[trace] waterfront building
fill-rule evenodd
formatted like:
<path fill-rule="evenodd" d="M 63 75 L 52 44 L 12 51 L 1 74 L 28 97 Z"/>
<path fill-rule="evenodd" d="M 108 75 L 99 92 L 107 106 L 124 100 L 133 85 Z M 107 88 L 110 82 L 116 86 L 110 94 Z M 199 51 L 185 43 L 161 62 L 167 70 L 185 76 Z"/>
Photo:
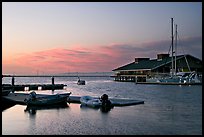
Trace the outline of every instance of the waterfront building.
<path fill-rule="evenodd" d="M 135 58 L 135 61 L 126 65 L 119 67 L 113 70 L 111 70 L 115 72 L 114 76 L 111 76 L 117 81 L 135 81 L 137 78 L 137 81 L 144 82 L 145 82 L 147 78 L 155 77 L 157 75 L 163 76 L 167 76 L 170 74 L 172 65 L 172 57 L 169 56 L 169 54 L 157 54 L 157 58 L 156 59 L 144 58 Z M 177 60 L 176 61 L 176 72 L 182 72 L 195 71 L 198 73 L 202 74 L 202 60 L 199 59 L 191 55 L 187 54 L 185 55 L 180 55 L 176 56 L 173 61 Z"/>

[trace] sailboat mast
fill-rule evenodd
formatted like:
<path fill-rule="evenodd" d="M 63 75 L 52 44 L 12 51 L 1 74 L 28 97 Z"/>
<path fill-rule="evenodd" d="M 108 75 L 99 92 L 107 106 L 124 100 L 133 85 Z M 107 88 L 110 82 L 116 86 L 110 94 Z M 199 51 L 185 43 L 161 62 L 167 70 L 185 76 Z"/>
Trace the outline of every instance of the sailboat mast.
<path fill-rule="evenodd" d="M 174 67 L 173 60 L 173 50 L 174 52 L 173 48 L 173 44 L 174 40 L 173 35 L 173 18 L 171 18 L 171 22 L 172 32 L 172 66 L 171 75 L 173 78 L 173 74 L 174 70 L 173 72 Z"/>
<path fill-rule="evenodd" d="M 176 75 L 176 71 L 177 67 L 176 69 L 176 64 L 177 50 L 177 23 L 175 26 L 176 31 L 175 32 L 175 73 Z"/>

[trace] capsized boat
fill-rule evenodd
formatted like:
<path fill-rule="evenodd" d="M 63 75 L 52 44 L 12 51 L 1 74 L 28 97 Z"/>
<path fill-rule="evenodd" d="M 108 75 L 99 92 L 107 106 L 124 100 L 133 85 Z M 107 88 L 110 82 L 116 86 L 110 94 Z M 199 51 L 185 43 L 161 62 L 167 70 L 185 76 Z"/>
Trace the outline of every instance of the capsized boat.
<path fill-rule="evenodd" d="M 24 100 L 26 104 L 30 106 L 30 105 L 39 106 L 47 106 L 51 105 L 62 104 L 67 102 L 70 94 L 71 94 L 71 92 L 69 93 L 60 94 L 50 95 L 42 97 L 37 97 L 36 93 L 34 91 L 30 93 L 29 98 L 27 98 Z"/>

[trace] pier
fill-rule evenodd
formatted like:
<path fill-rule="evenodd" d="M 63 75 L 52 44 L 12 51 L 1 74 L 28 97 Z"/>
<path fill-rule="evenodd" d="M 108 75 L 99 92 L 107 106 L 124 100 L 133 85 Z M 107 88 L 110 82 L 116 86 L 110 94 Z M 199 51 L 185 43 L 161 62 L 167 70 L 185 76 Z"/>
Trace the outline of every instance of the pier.
<path fill-rule="evenodd" d="M 51 90 L 62 89 L 66 86 L 68 85 L 62 84 L 55 84 L 55 77 L 79 77 L 78 75 L 2 75 L 2 78 L 6 77 L 10 77 L 12 78 L 11 80 L 11 84 L 2 84 L 2 88 L 5 90 L 8 90 L 9 89 L 13 91 L 13 92 L 16 91 L 33 90 Z M 51 84 L 29 84 L 19 85 L 15 85 L 15 77 L 46 77 L 51 78 Z M 80 77 L 109 77 L 111 76 L 103 75 L 81 75 Z"/>
<path fill-rule="evenodd" d="M 6 84 L 2 84 L 2 85 L 3 90 L 7 90 L 18 91 L 22 91 L 29 90 L 27 91 L 34 90 L 53 90 L 62 89 L 66 86 L 68 85 L 62 84 L 32 84 L 16 85 Z"/>
<path fill-rule="evenodd" d="M 147 75 L 122 75 L 118 76 L 110 76 L 115 79 L 114 80 L 114 81 L 123 82 L 134 82 L 136 84 L 147 84 L 162 85 L 188 85 L 186 86 L 193 85 L 202 85 L 202 83 L 198 83 L 194 82 L 196 83 L 190 82 L 190 83 L 188 82 L 184 83 L 180 82 L 182 83 L 172 82 L 148 82 L 147 79 Z"/>
<path fill-rule="evenodd" d="M 29 93 L 11 93 L 6 96 L 2 96 L 3 103 L 4 105 L 9 104 L 15 104 L 26 105 L 24 101 L 24 100 L 26 100 L 24 99 L 29 97 Z M 111 102 L 112 102 L 114 106 L 127 106 L 140 104 L 144 104 L 144 101 L 129 99 L 112 98 L 109 98 Z M 71 103 L 80 103 L 80 100 L 81 96 L 69 96 L 68 102 Z M 37 94 L 37 97 L 49 96 L 51 95 L 43 94 Z M 99 97 L 94 97 L 97 98 Z M 62 94 L 63 96 L 63 93 Z"/>
<path fill-rule="evenodd" d="M 12 90 L 12 92 L 16 91 L 33 90 L 50 90 L 63 89 L 65 85 L 66 86 L 68 85 L 62 84 L 55 84 L 54 78 L 57 77 L 64 77 L 66 76 L 61 76 L 55 75 L 57 76 L 49 75 L 2 75 L 2 78 L 7 77 L 12 77 L 11 82 L 11 84 L 2 84 L 2 89 L 5 90 Z M 51 84 L 27 84 L 19 85 L 15 85 L 15 77 L 50 77 L 51 79 Z"/>
<path fill-rule="evenodd" d="M 148 75 L 119 75 L 117 76 L 109 76 L 113 78 L 114 78 L 115 81 L 124 82 L 146 82 L 147 76 Z"/>

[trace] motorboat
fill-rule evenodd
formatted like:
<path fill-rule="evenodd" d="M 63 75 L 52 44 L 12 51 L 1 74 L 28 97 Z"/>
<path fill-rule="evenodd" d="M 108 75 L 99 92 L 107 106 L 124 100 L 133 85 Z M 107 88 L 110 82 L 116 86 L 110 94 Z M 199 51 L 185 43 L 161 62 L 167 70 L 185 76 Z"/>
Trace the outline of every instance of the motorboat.
<path fill-rule="evenodd" d="M 87 106 L 95 108 L 102 107 L 108 108 L 112 108 L 113 106 L 112 102 L 108 99 L 108 95 L 106 94 L 104 94 L 99 98 L 88 96 L 82 96 L 80 99 L 81 104 Z"/>
<path fill-rule="evenodd" d="M 85 80 L 80 80 L 80 78 L 77 82 L 78 85 L 85 85 Z"/>
<path fill-rule="evenodd" d="M 95 98 L 90 96 L 82 96 L 80 99 L 81 104 L 86 106 L 93 107 L 93 108 L 100 107 L 102 104 L 101 100 L 99 98 Z"/>
<path fill-rule="evenodd" d="M 36 93 L 33 91 L 32 91 L 29 96 L 29 97 L 24 100 L 25 103 L 30 106 L 47 106 L 51 105 L 62 104 L 67 102 L 70 94 L 71 94 L 71 92 L 69 93 L 60 94 L 50 95 L 37 97 Z"/>

